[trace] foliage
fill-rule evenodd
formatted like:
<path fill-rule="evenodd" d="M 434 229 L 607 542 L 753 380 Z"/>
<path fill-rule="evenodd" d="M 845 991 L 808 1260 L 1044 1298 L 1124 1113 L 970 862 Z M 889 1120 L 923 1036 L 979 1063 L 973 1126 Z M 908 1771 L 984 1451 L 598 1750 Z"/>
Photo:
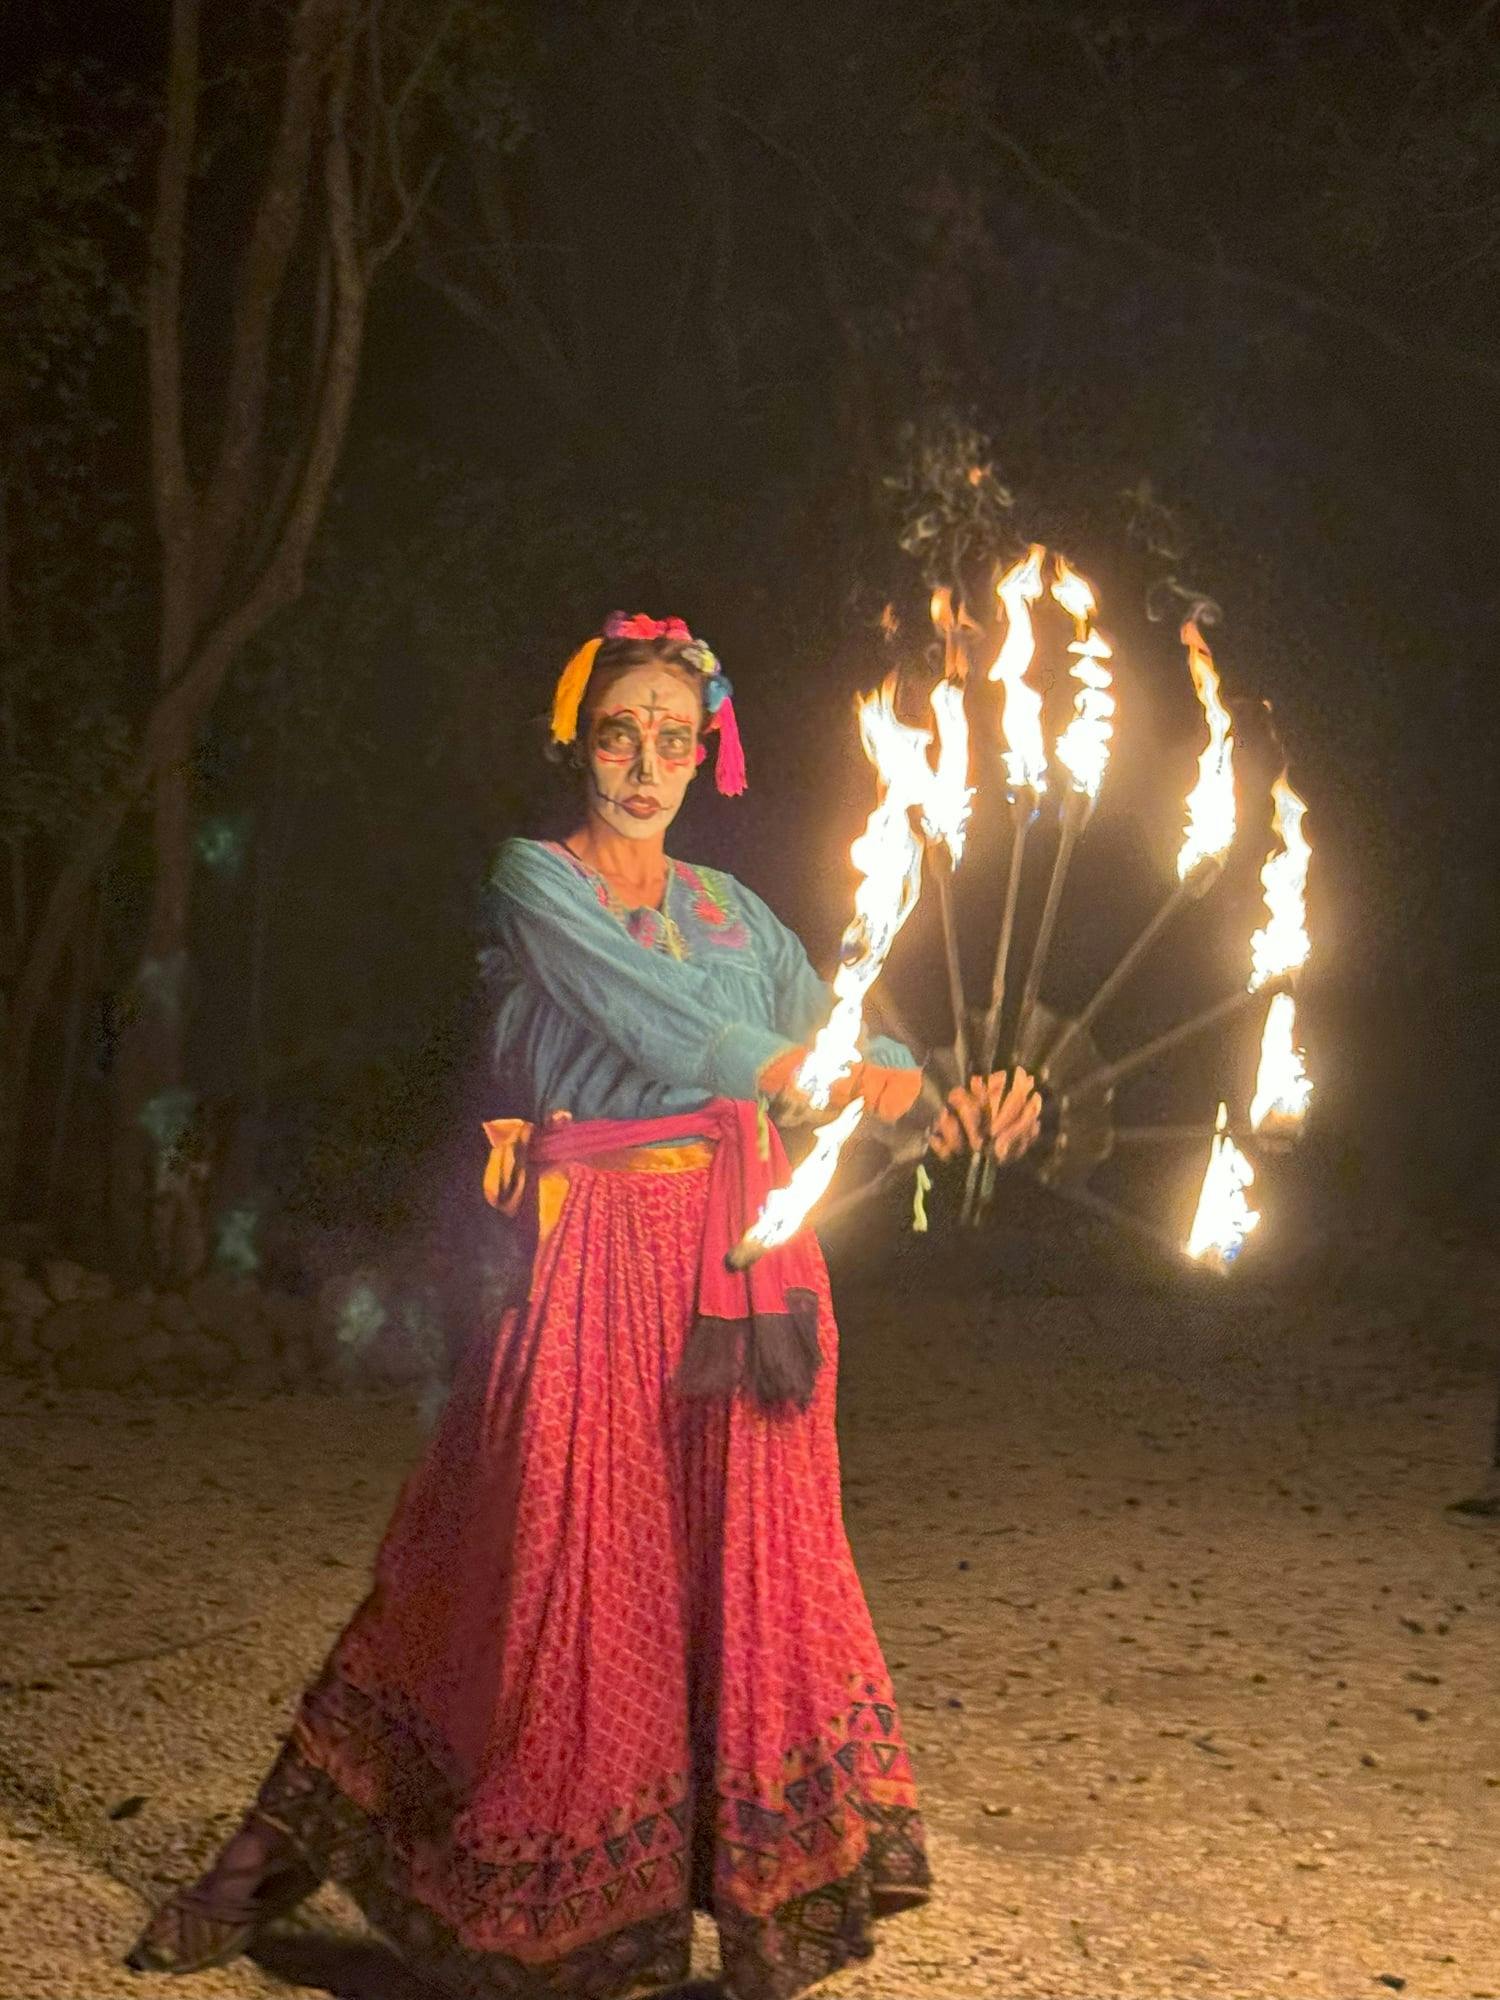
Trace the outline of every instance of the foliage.
<path fill-rule="evenodd" d="M 0 104 L 0 314 L 6 337 L 0 382 L 0 539 L 4 543 L 0 611 L 4 720 L 0 751 L 0 836 L 12 850 L 14 883 L 40 873 L 75 825 L 85 800 L 115 779 L 126 749 L 126 675 L 140 627 L 139 535 L 118 403 L 118 367 L 132 334 L 133 308 L 125 271 L 139 240 L 135 182 L 141 151 L 140 107 L 132 92 L 85 65 L 45 70 L 26 92 L 13 91 Z"/>

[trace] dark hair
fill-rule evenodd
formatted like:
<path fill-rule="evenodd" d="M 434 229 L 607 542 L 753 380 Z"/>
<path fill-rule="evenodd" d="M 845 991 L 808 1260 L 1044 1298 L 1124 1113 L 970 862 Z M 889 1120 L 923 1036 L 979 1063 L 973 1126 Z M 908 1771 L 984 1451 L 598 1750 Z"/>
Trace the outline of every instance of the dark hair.
<path fill-rule="evenodd" d="M 663 665 L 691 685 L 699 705 L 698 735 L 701 739 L 709 719 L 704 702 L 704 676 L 689 655 L 689 642 L 660 639 L 647 640 L 621 637 L 603 640 L 595 657 L 580 705 L 578 734 L 573 742 L 566 744 L 549 744 L 547 754 L 553 762 L 574 770 L 581 768 L 586 760 L 586 720 L 610 686 L 631 671 L 655 664 Z"/>
<path fill-rule="evenodd" d="M 708 718 L 704 704 L 704 676 L 689 656 L 689 642 L 660 639 L 646 640 L 622 637 L 604 640 L 596 655 L 580 707 L 580 722 L 592 710 L 609 687 L 628 672 L 654 664 L 665 666 L 687 681 L 697 697 L 700 717 L 699 734 Z"/>

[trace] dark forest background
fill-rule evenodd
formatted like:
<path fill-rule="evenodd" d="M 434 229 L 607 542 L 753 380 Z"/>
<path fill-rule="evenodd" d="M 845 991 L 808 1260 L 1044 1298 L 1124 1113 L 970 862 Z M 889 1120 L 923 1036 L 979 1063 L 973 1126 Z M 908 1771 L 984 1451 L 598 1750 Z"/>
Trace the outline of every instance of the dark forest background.
<path fill-rule="evenodd" d="M 35 1 L 0 27 L 0 1056 L 0 1189 L 17 1221 L 86 1257 L 141 1263 L 161 1159 L 201 1160 L 219 1255 L 298 1272 L 317 1241 L 377 1240 L 472 1199 L 487 1076 L 475 930 L 488 857 L 547 806 L 542 719 L 560 663 L 614 606 L 687 616 L 733 674 L 752 771 L 745 801 L 692 800 L 676 842 L 764 891 L 825 963 L 847 910 L 846 847 L 870 800 L 849 697 L 929 650 L 928 589 L 955 582 L 982 616 L 993 566 L 1036 538 L 1062 548 L 1094 580 L 1121 669 L 1117 761 L 1069 894 L 1053 989 L 1081 1000 L 1168 881 L 1201 727 L 1175 633 L 1188 596 L 1220 606 L 1212 637 L 1244 735 L 1243 865 L 1121 1009 L 1112 1046 L 1238 983 L 1267 835 L 1273 723 L 1312 811 L 1315 951 L 1301 1011 L 1321 1100 L 1309 1157 L 1338 1200 L 1377 1215 L 1408 1205 L 1481 1227 L 1496 1211 L 1500 522 L 1495 476 L 1500 377 L 1500 10 L 1484 4 L 942 4 L 329 0 L 131 6 Z M 981 816 L 964 885 L 978 995 L 1004 860 L 996 816 Z M 895 987 L 933 1041 L 944 1031 L 930 911 L 893 961 Z M 1208 1057 L 1134 1099 L 1146 1112 L 1237 1084 L 1235 1062 Z"/>

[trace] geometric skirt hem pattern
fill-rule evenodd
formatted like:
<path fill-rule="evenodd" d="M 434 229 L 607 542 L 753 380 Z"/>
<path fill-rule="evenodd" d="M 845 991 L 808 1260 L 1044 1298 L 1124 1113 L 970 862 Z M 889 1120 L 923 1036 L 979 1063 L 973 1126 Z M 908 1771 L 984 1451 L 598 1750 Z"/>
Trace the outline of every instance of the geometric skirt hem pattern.
<path fill-rule="evenodd" d="M 692 1910 L 676 1896 L 661 1912 L 603 1932 L 567 1952 L 530 1963 L 508 1953 L 475 1949 L 438 1914 L 399 1889 L 403 1868 L 377 1826 L 290 1743 L 262 1789 L 257 1809 L 286 1834 L 313 1873 L 344 1888 L 369 1920 L 424 1977 L 462 2000 L 615 2000 L 640 1988 L 678 1985 L 690 1976 Z M 759 1916 L 729 1903 L 712 1907 L 720 1937 L 723 1989 L 737 2000 L 785 2000 L 842 1968 L 873 1955 L 872 1921 L 925 1902 L 931 1878 L 913 1808 L 867 1806 L 872 1826 L 864 1857 L 856 1868 Z M 534 1906 L 528 1916 L 539 1942 L 545 1938 L 545 1911 Z M 636 1870 L 663 1866 L 663 1857 L 640 1856 Z"/>
<path fill-rule="evenodd" d="M 872 1918 L 924 1898 L 930 1882 L 916 1794 L 896 1704 L 843 1528 L 834 1407 L 838 1339 L 824 1270 L 818 1265 L 819 1372 L 810 1407 L 767 1412 L 748 1398 L 684 1399 L 673 1384 L 693 1321 L 709 1170 L 636 1171 L 575 1164 L 532 1261 L 527 1296 L 464 1356 L 440 1424 L 404 1488 L 376 1560 L 374 1583 L 304 1698 L 256 1809 L 290 1838 L 316 1874 L 339 1881 L 424 1978 L 464 2000 L 602 2000 L 686 1977 L 694 1907 L 715 1918 L 730 2000 L 783 2000 L 872 1951 Z"/>

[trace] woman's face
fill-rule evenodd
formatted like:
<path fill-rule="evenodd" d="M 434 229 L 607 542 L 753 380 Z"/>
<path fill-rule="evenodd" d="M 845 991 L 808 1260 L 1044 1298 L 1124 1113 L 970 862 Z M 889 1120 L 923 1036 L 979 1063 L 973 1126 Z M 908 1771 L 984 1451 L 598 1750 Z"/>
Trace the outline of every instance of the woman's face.
<path fill-rule="evenodd" d="M 701 698 L 680 673 L 664 665 L 650 664 L 629 670 L 610 683 L 589 716 L 586 750 L 590 808 L 610 830 L 635 841 L 661 838 L 679 810 L 688 784 L 696 771 Z"/>

